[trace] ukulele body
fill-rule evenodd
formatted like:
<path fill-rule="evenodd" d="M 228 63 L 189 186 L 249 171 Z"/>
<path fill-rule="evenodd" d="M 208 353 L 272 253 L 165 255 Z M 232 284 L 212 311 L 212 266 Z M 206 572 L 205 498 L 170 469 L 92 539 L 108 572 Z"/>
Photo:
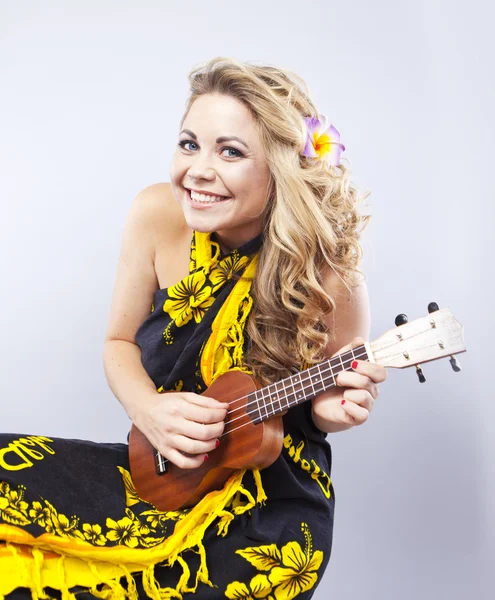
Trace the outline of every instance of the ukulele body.
<path fill-rule="evenodd" d="M 221 438 L 221 443 L 215 450 L 210 452 L 208 460 L 198 467 L 191 469 L 181 469 L 168 460 L 166 473 L 157 474 L 155 463 L 155 450 L 141 431 L 133 423 L 129 440 L 129 455 L 131 474 L 136 491 L 141 498 L 151 503 L 160 511 L 171 511 L 196 505 L 209 491 L 221 489 L 231 474 L 240 469 L 262 469 L 271 465 L 281 453 L 283 442 L 283 427 L 282 416 L 276 416 L 256 424 L 246 410 L 246 402 L 236 401 L 259 389 L 251 375 L 238 371 L 231 371 L 222 375 L 208 388 L 202 394 L 233 405 L 229 410 L 235 410 L 225 428 L 224 433 L 235 430 Z"/>

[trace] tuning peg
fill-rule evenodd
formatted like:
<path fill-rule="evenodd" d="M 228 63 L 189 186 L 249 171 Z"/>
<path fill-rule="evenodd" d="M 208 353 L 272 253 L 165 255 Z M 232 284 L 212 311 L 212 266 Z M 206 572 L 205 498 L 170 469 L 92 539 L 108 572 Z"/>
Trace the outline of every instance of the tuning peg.
<path fill-rule="evenodd" d="M 439 307 L 437 303 L 435 302 L 430 302 L 428 305 L 428 311 L 431 315 L 431 313 L 439 310 Z"/>
<path fill-rule="evenodd" d="M 450 357 L 449 361 L 454 372 L 458 372 L 461 371 L 461 367 L 457 359 L 452 355 L 450 355 Z M 428 306 L 428 311 L 430 314 L 440 309 L 436 302 L 430 302 Z"/>
<path fill-rule="evenodd" d="M 408 316 L 402 313 L 398 315 L 397 315 L 395 319 L 395 325 L 399 327 L 400 326 L 406 324 L 408 321 Z M 420 365 L 416 365 L 416 373 L 418 377 L 420 383 L 425 383 L 426 379 L 423 373 Z"/>
<path fill-rule="evenodd" d="M 452 355 L 451 355 L 449 359 L 449 361 L 455 373 L 461 371 L 461 367 L 457 359 Z"/>
<path fill-rule="evenodd" d="M 419 365 L 416 365 L 416 370 L 418 377 L 420 383 L 424 383 L 426 380 L 421 368 Z"/>

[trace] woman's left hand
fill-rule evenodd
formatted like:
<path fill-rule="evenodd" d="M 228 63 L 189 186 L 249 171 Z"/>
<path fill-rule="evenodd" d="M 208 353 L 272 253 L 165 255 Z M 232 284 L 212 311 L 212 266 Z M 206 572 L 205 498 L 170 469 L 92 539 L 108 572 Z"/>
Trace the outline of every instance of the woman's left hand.
<path fill-rule="evenodd" d="M 367 420 L 379 393 L 378 384 L 386 380 L 387 374 L 385 367 L 372 362 L 356 359 L 357 367 L 349 371 L 341 371 L 336 378 L 337 386 L 316 396 L 313 400 L 313 420 L 318 428 L 326 432 L 334 432 L 343 430 L 363 423 Z M 349 344 L 340 349 L 333 356 L 341 354 L 363 344 L 364 339 L 357 337 Z"/>

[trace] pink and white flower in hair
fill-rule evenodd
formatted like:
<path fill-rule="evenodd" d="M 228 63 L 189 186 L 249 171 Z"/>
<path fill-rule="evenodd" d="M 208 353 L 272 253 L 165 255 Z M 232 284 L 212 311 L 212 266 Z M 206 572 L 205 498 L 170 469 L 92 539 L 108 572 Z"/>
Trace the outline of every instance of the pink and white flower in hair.
<path fill-rule="evenodd" d="M 326 160 L 328 165 L 332 165 L 337 166 L 340 162 L 341 153 L 345 150 L 345 146 L 340 142 L 340 134 L 336 128 L 330 123 L 328 118 L 324 115 L 319 114 L 318 117 L 304 117 L 307 130 L 307 137 L 304 149 L 302 153 L 304 156 Z"/>

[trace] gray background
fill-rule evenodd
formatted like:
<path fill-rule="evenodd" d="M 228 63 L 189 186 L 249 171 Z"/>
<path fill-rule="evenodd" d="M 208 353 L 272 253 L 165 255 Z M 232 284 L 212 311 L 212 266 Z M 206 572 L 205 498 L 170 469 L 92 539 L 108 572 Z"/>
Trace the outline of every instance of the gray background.
<path fill-rule="evenodd" d="M 187 91 L 187 72 L 195 65 L 219 54 L 291 68 L 306 79 L 320 112 L 329 116 L 340 131 L 356 185 L 373 191 L 362 211 L 374 215 L 363 242 L 372 316 L 371 341 L 393 327 L 396 314 L 404 311 L 411 320 L 425 315 L 430 300 L 449 307 L 464 326 L 467 352 L 458 356 L 464 371 L 455 375 L 446 359 L 425 364 L 426 384 L 419 385 L 414 370 L 391 369 L 367 424 L 329 437 L 334 455 L 332 478 L 336 489 L 336 515 L 332 561 L 314 598 L 352 600 L 361 597 L 383 600 L 493 598 L 490 573 L 495 565 L 493 460 L 493 369 L 489 347 L 493 334 L 493 158 L 494 122 L 492 6 L 489 2 L 392 1 L 302 2 L 291 1 L 210 2 L 0 1 L 0 193 L 2 212 L 0 236 L 1 290 L 1 430 L 106 441 L 124 441 L 130 422 L 105 382 L 102 351 L 124 219 L 135 195 L 149 184 L 167 180 Z"/>

